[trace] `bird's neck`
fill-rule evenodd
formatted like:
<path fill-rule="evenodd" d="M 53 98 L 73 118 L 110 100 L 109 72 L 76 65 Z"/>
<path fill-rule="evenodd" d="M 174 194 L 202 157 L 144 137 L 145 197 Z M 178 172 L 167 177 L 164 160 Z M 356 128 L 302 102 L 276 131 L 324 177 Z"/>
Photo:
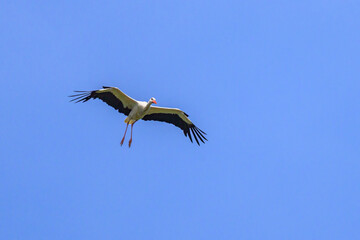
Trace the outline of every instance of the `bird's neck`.
<path fill-rule="evenodd" d="M 146 112 L 150 107 L 152 103 L 150 100 L 146 105 L 144 111 Z"/>

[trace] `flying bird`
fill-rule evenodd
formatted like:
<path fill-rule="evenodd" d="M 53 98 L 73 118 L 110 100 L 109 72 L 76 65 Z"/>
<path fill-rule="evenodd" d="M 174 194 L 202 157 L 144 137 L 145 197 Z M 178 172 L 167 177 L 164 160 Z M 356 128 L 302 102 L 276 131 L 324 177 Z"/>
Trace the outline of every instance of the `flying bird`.
<path fill-rule="evenodd" d="M 147 121 L 159 121 L 172 124 L 183 130 L 184 135 L 189 137 L 190 141 L 193 142 L 192 137 L 193 136 L 199 146 L 200 145 L 199 140 L 204 143 L 206 133 L 199 129 L 191 122 L 186 113 L 179 109 L 175 108 L 156 107 L 150 105 L 157 104 L 155 97 L 151 97 L 148 102 L 138 101 L 130 97 L 115 87 L 105 87 L 104 85 L 102 89 L 91 91 L 73 91 L 78 94 L 68 96 L 74 98 L 69 101 L 75 101 L 75 103 L 82 102 L 86 102 L 91 99 L 99 99 L 103 101 L 113 108 L 126 115 L 125 123 L 127 124 L 125 132 L 120 144 L 123 145 L 126 134 L 129 124 L 131 125 L 131 136 L 129 142 L 129 147 L 131 147 L 132 139 L 133 125 L 140 119 Z"/>

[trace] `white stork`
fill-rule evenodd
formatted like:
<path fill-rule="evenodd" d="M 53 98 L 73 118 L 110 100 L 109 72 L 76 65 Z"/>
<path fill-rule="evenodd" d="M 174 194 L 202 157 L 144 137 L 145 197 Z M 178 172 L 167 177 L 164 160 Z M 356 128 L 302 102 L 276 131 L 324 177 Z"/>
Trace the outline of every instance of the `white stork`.
<path fill-rule="evenodd" d="M 74 91 L 79 93 L 68 97 L 73 97 L 74 98 L 70 101 L 85 102 L 92 98 L 93 99 L 99 98 L 106 103 L 127 116 L 125 120 L 126 128 L 124 135 L 121 142 L 121 147 L 123 144 L 129 123 L 131 126 L 131 137 L 129 141 L 129 147 L 131 147 L 133 126 L 140 119 L 147 121 L 158 121 L 170 123 L 182 129 L 185 136 L 188 136 L 192 143 L 192 137 L 190 131 L 191 131 L 198 145 L 200 145 L 199 140 L 204 143 L 206 133 L 195 126 L 189 119 L 187 114 L 179 109 L 175 108 L 167 108 L 150 106 L 154 103 L 157 104 L 156 99 L 152 97 L 148 102 L 138 101 L 128 96 L 115 87 L 104 87 L 102 89 L 91 91 Z"/>

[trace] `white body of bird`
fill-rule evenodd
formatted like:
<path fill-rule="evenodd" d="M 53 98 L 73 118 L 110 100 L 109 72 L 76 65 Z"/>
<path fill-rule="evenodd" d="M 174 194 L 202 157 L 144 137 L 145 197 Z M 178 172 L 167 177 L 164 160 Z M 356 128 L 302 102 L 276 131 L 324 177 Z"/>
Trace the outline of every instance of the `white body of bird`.
<path fill-rule="evenodd" d="M 137 101 L 133 108 L 126 119 L 125 118 L 125 123 L 130 124 L 132 124 L 141 119 L 149 112 L 152 103 L 155 103 L 151 100 L 153 99 L 154 100 L 156 99 L 152 98 L 147 102 L 141 101 Z"/>

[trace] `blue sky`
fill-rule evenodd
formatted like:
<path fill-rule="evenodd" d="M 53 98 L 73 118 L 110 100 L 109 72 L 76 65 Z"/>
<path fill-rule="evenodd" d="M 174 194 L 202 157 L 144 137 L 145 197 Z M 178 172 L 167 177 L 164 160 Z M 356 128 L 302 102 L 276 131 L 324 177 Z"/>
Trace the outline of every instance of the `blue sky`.
<path fill-rule="evenodd" d="M 0 76 L 2 87 L 0 98 L 0 239 L 266 239 L 360 239 L 360 149 L 360 106 L 359 101 L 360 79 L 360 5 L 358 1 L 328 1 L 1 1 L 0 6 Z M 138 122 L 134 127 L 133 148 L 119 147 L 125 127 L 124 117 L 100 101 L 90 101 L 85 104 L 71 104 L 67 96 L 74 90 L 93 90 L 105 85 L 116 86 L 134 98 L 143 101 L 155 96 L 159 106 L 177 107 L 183 109 L 198 127 L 208 133 L 209 142 L 199 147 L 186 139 L 180 130 L 164 123 Z"/>

